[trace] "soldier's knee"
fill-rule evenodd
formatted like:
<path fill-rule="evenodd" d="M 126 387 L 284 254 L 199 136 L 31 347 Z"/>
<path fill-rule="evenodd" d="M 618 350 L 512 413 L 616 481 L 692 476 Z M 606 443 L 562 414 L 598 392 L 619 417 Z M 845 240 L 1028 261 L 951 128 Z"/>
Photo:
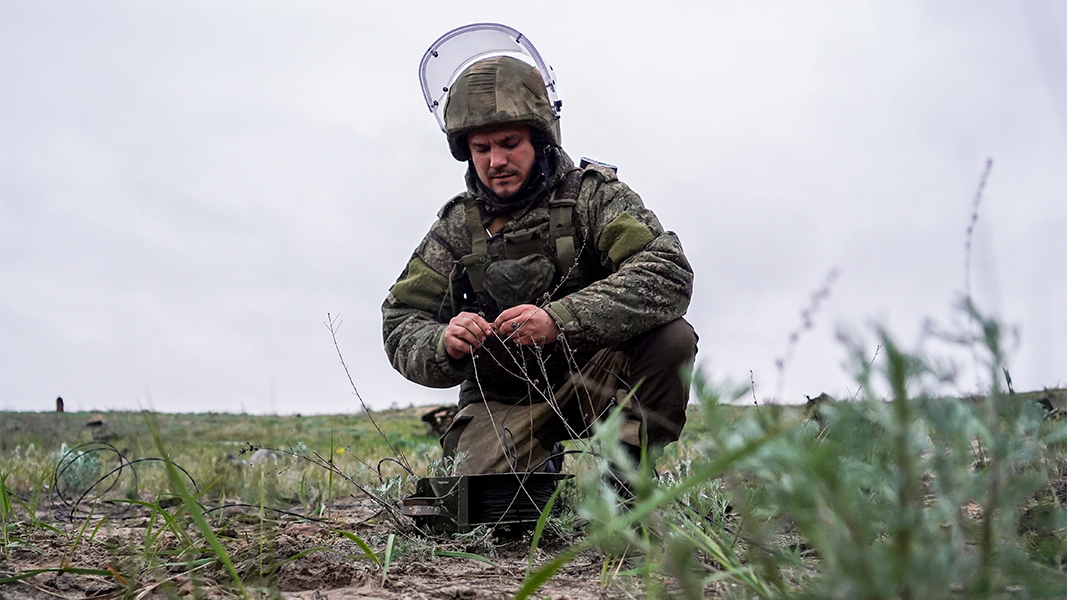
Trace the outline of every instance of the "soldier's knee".
<path fill-rule="evenodd" d="M 442 448 L 442 453 L 445 458 L 452 458 L 455 456 L 459 443 L 460 438 L 467 426 L 473 418 L 469 416 L 457 416 L 441 438 L 440 441 Z"/>
<path fill-rule="evenodd" d="M 697 352 L 698 337 L 693 328 L 685 319 L 679 318 L 652 330 L 647 334 L 647 338 L 642 345 L 641 353 L 654 358 L 657 363 L 676 368 L 692 363 Z"/>

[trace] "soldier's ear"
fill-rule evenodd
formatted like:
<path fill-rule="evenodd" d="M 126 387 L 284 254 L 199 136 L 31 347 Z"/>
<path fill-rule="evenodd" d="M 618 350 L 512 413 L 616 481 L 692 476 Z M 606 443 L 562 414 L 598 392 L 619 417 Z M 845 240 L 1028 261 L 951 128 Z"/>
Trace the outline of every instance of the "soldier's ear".
<path fill-rule="evenodd" d="M 471 154 L 467 135 L 463 135 L 456 138 L 454 143 L 453 152 L 454 157 L 458 160 L 462 160 L 471 161 Z"/>
<path fill-rule="evenodd" d="M 539 129 L 534 127 L 530 127 L 530 137 L 531 145 L 538 151 L 542 150 L 547 144 L 546 138 L 543 132 Z"/>

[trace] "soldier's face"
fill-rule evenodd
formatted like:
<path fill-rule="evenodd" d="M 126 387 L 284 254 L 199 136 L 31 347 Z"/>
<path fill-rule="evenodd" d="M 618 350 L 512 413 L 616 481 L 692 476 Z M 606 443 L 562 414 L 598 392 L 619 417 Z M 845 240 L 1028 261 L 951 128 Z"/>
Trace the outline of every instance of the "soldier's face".
<path fill-rule="evenodd" d="M 468 144 L 476 171 L 482 183 L 502 199 L 507 199 L 519 191 L 525 182 L 535 161 L 536 153 L 530 139 L 530 128 L 525 125 L 506 125 L 493 128 L 481 129 L 468 135 Z"/>

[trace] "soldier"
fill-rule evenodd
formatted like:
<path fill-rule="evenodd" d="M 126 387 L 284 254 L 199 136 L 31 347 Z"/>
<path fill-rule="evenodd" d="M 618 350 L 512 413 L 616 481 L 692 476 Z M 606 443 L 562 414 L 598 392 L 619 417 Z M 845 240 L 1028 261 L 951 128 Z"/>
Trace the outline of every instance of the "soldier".
<path fill-rule="evenodd" d="M 454 159 L 467 162 L 466 191 L 446 202 L 382 306 L 385 349 L 394 368 L 410 380 L 431 387 L 460 386 L 459 412 L 441 440 L 445 456 L 464 455 L 456 474 L 560 470 L 559 441 L 591 436 L 593 424 L 621 404 L 625 417 L 620 440 L 635 459 L 644 447 L 655 451 L 678 438 L 684 424 L 689 389 L 680 372 L 695 359 L 697 335 L 684 318 L 692 293 L 692 271 L 675 234 L 665 230 L 637 194 L 619 180 L 613 167 L 584 159 L 577 168 L 561 146 L 558 107 L 541 69 L 512 55 L 490 55 L 469 64 L 447 88 L 442 124 Z"/>

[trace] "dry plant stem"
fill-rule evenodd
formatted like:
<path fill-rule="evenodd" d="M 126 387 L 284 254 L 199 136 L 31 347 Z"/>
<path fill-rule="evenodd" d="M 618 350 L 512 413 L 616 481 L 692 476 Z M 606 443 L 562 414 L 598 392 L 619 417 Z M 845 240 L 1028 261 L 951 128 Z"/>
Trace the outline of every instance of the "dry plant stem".
<path fill-rule="evenodd" d="M 495 422 L 492 411 L 485 396 L 477 369 L 477 361 L 472 361 L 472 364 L 477 385 L 488 415 L 494 432 L 498 438 L 498 442 L 506 452 L 506 446 L 500 431 Z M 509 463 L 512 473 L 516 473 L 515 465 L 509 456 Z M 474 348 L 470 346 L 471 354 L 474 355 Z"/>
<path fill-rule="evenodd" d="M 507 343 L 514 333 L 502 337 L 500 332 L 494 332 L 508 356 L 521 375 L 514 373 L 493 354 L 488 354 L 499 366 L 514 377 L 524 380 L 553 410 L 567 429 L 572 439 L 581 440 L 581 434 L 573 429 L 563 415 L 561 410 L 554 400 L 554 392 L 550 387 L 548 373 L 538 345 L 533 346 L 537 361 L 536 367 L 545 381 L 545 390 L 541 389 L 530 374 L 531 369 L 524 362 L 525 354 L 512 352 Z M 516 460 L 505 441 L 501 431 L 502 427 L 497 425 L 488 404 L 480 378 L 476 359 L 473 363 L 475 380 L 495 434 L 502 449 L 507 457 L 511 473 L 517 475 Z M 558 287 L 551 293 L 546 295 L 544 304 L 540 307 L 543 311 L 547 307 L 549 298 L 565 283 L 570 273 L 575 267 L 576 262 L 562 279 Z M 561 331 L 558 339 L 565 355 L 573 363 L 573 355 Z M 469 346 L 469 352 L 473 358 L 478 351 L 473 346 Z M 522 489 L 532 503 L 533 498 L 523 484 Z M 516 327 L 516 331 L 524 325 L 525 321 Z M 511 499 L 513 503 L 517 500 L 517 496 Z M 491 530 L 486 535 L 491 535 Z"/>
<path fill-rule="evenodd" d="M 193 572 L 207 567 L 211 563 L 206 563 L 204 564 L 193 568 L 188 571 L 180 572 L 164 579 L 151 585 L 147 586 L 135 596 L 135 600 L 141 600 L 156 590 L 160 587 L 181 577 L 186 576 Z"/>
<path fill-rule="evenodd" d="M 403 528 L 411 524 L 404 520 L 395 506 L 375 494 L 338 468 L 331 461 L 324 458 L 316 452 L 311 452 L 310 455 L 298 453 L 292 450 L 286 451 L 296 457 L 304 459 L 339 476 L 359 490 L 369 498 L 381 506 L 389 517 L 401 528 Z M 417 528 L 420 534 L 426 534 Z"/>
<path fill-rule="evenodd" d="M 755 390 L 754 372 L 750 369 L 750 388 L 752 395 L 754 404 L 758 410 L 759 404 L 757 398 Z"/>
<path fill-rule="evenodd" d="M 972 208 L 970 220 L 966 233 L 964 273 L 965 277 L 965 291 L 966 297 L 969 301 L 973 301 L 971 291 L 971 283 L 970 266 L 973 236 L 978 218 L 978 213 L 982 197 L 993 163 L 993 159 L 989 158 L 986 163 L 984 171 L 981 178 L 972 204 Z M 970 321 L 973 323 L 973 316 Z"/>
<path fill-rule="evenodd" d="M 17 583 L 23 584 L 47 595 L 66 600 L 67 596 L 49 590 L 34 584 L 25 580 L 21 580 Z"/>
<path fill-rule="evenodd" d="M 801 336 L 803 332 L 812 328 L 814 315 L 817 313 L 822 301 L 828 297 L 832 286 L 839 274 L 838 268 L 834 267 L 828 274 L 817 291 L 812 294 L 807 305 L 801 313 L 801 322 L 795 330 L 790 335 L 783 357 L 776 360 L 777 376 L 776 390 L 772 400 L 780 402 L 784 387 L 784 378 L 786 366 L 790 361 Z"/>
<path fill-rule="evenodd" d="M 971 287 L 971 271 L 970 267 L 973 243 L 973 235 L 977 223 L 980 206 L 985 186 L 993 164 L 993 160 L 990 156 L 987 161 L 972 204 L 970 220 L 966 233 L 964 270 L 965 300 L 968 304 L 974 305 Z M 980 372 L 979 361 L 976 347 L 972 344 L 971 348 L 975 371 L 976 383 L 977 388 L 981 389 L 981 383 L 978 373 Z M 969 313 L 968 322 L 969 327 L 973 332 L 974 320 L 974 315 Z"/>
<path fill-rule="evenodd" d="M 336 333 L 341 323 L 340 319 L 335 319 L 328 313 L 328 320 L 325 324 L 331 333 L 331 338 L 335 347 L 337 354 L 352 388 L 365 413 L 374 427 L 385 441 L 396 458 L 402 462 L 409 472 L 411 471 L 410 465 L 404 454 L 392 445 L 387 436 L 382 431 L 373 418 L 372 413 L 363 400 L 357 388 L 351 375 L 350 371 L 345 362 L 336 337 Z"/>
<path fill-rule="evenodd" d="M 479 388 L 479 392 L 486 407 L 486 411 L 490 419 L 493 430 L 497 437 L 499 443 L 507 458 L 511 474 L 518 476 L 519 474 L 516 468 L 517 459 L 513 456 L 503 438 L 501 431 L 502 427 L 497 426 L 482 387 L 477 368 L 477 362 L 473 361 L 475 379 Z M 516 493 L 509 505 L 502 513 L 498 521 L 486 534 L 482 539 L 482 543 L 486 542 L 492 534 L 494 528 L 504 519 L 511 507 L 519 499 Z M 524 481 L 520 481 L 520 488 L 531 503 L 537 505 L 530 492 L 526 488 Z M 546 398 L 557 414 L 562 418 L 562 413 L 553 402 L 554 398 Z M 475 349 L 471 346 L 470 351 L 473 356 Z"/>
<path fill-rule="evenodd" d="M 876 347 L 871 360 L 867 366 L 868 369 L 872 368 L 878 354 L 882 347 L 880 342 Z M 862 384 L 857 387 L 856 393 L 851 394 L 851 398 L 855 399 L 863 388 Z"/>

